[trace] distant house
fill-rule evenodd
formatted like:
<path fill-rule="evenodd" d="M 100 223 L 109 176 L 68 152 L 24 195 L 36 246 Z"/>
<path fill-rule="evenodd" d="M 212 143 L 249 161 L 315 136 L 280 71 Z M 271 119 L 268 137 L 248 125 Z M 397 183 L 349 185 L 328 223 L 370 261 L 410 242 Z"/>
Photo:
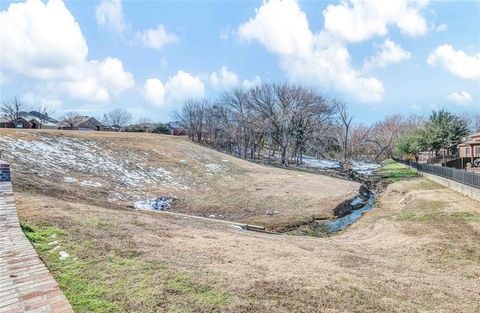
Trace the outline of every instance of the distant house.
<path fill-rule="evenodd" d="M 93 131 L 99 131 L 103 130 L 103 125 L 98 120 L 93 117 L 85 116 L 77 116 L 72 119 L 72 123 L 68 123 L 64 121 L 63 121 L 59 124 L 58 129 L 69 130 Z"/>
<path fill-rule="evenodd" d="M 11 127 L 10 126 L 10 119 L 9 119 L 5 117 L 0 117 L 0 128 L 13 128 Z"/>
<path fill-rule="evenodd" d="M 48 116 L 37 111 L 32 111 L 28 112 L 20 112 L 20 116 L 27 121 L 33 125 L 29 128 L 38 129 L 40 128 L 43 129 L 54 129 L 58 128 L 58 121 Z M 22 127 L 24 128 L 28 128 L 29 127 Z"/>
<path fill-rule="evenodd" d="M 465 158 L 469 158 L 471 159 L 471 163 L 473 164 L 475 159 L 480 157 L 480 133 L 475 133 L 477 134 L 470 135 L 465 142 L 462 143 L 457 146 L 459 150 L 460 154 L 460 157 Z"/>
<path fill-rule="evenodd" d="M 187 134 L 186 130 L 179 122 L 175 121 L 174 122 L 170 122 L 165 125 L 170 129 L 172 135 L 179 136 L 186 136 Z"/>
<path fill-rule="evenodd" d="M 58 126 L 58 122 L 55 120 L 47 116 L 35 111 L 29 112 L 19 112 L 20 117 L 13 122 L 8 116 L 0 117 L 0 128 L 13 128 L 36 129 L 44 128 L 47 129 L 56 129 Z"/>

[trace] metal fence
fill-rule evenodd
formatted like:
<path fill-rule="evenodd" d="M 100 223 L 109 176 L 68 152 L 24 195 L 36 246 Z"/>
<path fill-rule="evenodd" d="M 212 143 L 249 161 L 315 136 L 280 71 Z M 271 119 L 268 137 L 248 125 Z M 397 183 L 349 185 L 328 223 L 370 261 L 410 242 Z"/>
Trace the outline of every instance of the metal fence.
<path fill-rule="evenodd" d="M 417 163 L 417 162 L 393 158 L 397 162 L 407 165 L 419 171 L 439 176 L 445 178 L 450 179 L 459 183 L 480 189 L 480 174 L 463 170 L 452 168 L 434 165 Z"/>

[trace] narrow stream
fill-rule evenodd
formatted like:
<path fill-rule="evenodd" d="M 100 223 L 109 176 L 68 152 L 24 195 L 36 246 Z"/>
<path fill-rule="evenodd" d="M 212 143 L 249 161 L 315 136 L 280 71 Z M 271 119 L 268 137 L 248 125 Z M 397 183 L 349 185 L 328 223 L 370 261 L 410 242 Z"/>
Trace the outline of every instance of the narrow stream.
<path fill-rule="evenodd" d="M 337 218 L 337 219 L 326 222 L 326 226 L 331 234 L 343 230 L 347 227 L 355 222 L 361 218 L 364 212 L 371 210 L 374 206 L 376 196 L 371 192 L 367 201 L 362 207 L 358 209 L 354 209 L 351 213 L 345 216 Z M 352 201 L 352 206 L 360 203 L 356 201 L 362 201 L 359 196 Z"/>
<path fill-rule="evenodd" d="M 319 219 L 304 225 L 299 226 L 289 230 L 286 233 L 294 235 L 304 235 L 320 237 L 324 237 L 332 235 L 345 229 L 350 225 L 359 220 L 365 212 L 374 208 L 376 198 L 374 193 L 370 190 L 362 186 L 362 187 L 358 196 L 342 203 L 334 210 L 334 214 L 338 217 L 334 219 Z"/>

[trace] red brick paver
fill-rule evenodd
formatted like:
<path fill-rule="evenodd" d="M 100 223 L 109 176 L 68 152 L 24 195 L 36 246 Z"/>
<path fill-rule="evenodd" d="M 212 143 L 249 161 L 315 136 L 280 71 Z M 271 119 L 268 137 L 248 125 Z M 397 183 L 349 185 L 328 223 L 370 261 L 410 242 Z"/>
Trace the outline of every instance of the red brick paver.
<path fill-rule="evenodd" d="M 15 312 L 74 312 L 63 293 L 43 262 L 39 257 L 35 250 L 22 231 L 20 227 L 13 195 L 12 184 L 9 181 L 5 182 L 0 182 L 0 313 Z"/>

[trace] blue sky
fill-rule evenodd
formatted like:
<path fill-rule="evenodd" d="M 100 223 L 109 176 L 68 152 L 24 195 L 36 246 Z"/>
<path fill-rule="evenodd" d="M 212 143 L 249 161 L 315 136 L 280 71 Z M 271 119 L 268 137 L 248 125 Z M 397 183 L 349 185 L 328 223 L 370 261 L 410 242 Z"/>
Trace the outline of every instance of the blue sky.
<path fill-rule="evenodd" d="M 293 82 L 313 87 L 323 94 L 346 102 L 359 121 L 371 122 L 397 112 L 427 114 L 433 109 L 445 107 L 455 112 L 480 112 L 480 1 L 474 1 L 321 1 L 160 1 L 49 1 L 31 0 L 26 2 L 0 2 L 1 66 L 0 86 L 2 100 L 16 95 L 34 108 L 44 104 L 59 115 L 71 110 L 90 115 L 99 116 L 113 108 L 123 108 L 132 112 L 135 118 L 147 117 L 153 120 L 169 120 L 172 111 L 180 107 L 184 100 L 194 97 L 214 97 L 224 91 L 236 87 L 250 87 L 263 82 Z"/>

